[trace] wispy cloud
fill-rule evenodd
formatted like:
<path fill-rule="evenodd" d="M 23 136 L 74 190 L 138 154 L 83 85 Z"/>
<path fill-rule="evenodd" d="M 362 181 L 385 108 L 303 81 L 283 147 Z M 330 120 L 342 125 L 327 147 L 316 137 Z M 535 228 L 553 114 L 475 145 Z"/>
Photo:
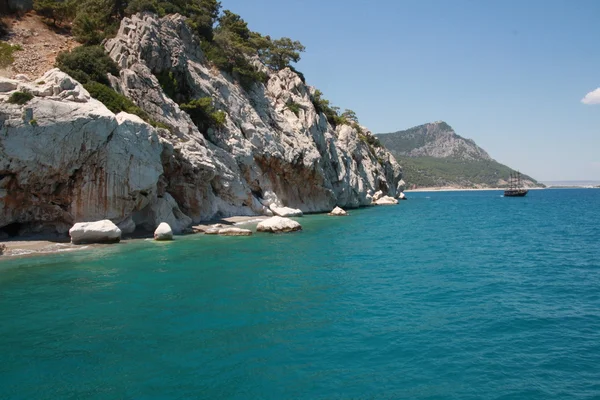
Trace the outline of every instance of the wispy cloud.
<path fill-rule="evenodd" d="M 581 101 L 582 103 L 590 105 L 595 104 L 600 104 L 600 88 L 596 89 L 586 94 L 586 95 Z"/>

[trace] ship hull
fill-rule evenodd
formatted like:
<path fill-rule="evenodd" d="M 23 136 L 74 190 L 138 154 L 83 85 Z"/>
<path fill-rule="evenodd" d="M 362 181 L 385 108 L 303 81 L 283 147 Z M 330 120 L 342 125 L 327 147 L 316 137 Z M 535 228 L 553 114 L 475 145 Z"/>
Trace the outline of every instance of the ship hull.
<path fill-rule="evenodd" d="M 520 189 L 518 190 L 505 190 L 504 193 L 504 197 L 523 197 L 527 195 L 528 191 L 529 190 Z"/>

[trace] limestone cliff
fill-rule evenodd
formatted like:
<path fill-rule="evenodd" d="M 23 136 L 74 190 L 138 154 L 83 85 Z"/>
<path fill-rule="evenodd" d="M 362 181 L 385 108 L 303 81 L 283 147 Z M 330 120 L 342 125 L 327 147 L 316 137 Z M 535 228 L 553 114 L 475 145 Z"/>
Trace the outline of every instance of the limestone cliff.
<path fill-rule="evenodd" d="M 244 90 L 232 77 L 213 68 L 207 62 L 197 41 L 180 16 L 168 16 L 160 19 L 150 13 L 123 19 L 118 35 L 104 44 L 108 52 L 121 68 L 120 76 L 110 78 L 114 88 L 129 98 L 167 129 L 156 129 L 130 114 L 114 115 L 73 79 L 57 70 L 50 71 L 37 82 L 0 81 L 0 193 L 0 228 L 11 233 L 46 230 L 64 232 L 75 222 L 109 218 L 127 232 L 137 227 L 152 231 L 161 221 L 168 222 L 176 232 L 182 232 L 190 223 L 222 216 L 269 214 L 268 206 L 274 204 L 298 208 L 305 212 L 326 212 L 337 206 L 349 208 L 371 204 L 371 199 L 367 192 L 380 190 L 394 197 L 402 187 L 401 169 L 387 149 L 370 146 L 362 133 L 347 125 L 332 128 L 323 114 L 317 113 L 310 97 L 311 89 L 290 69 L 274 72 L 262 66 L 269 78 L 266 84 L 258 83 Z M 212 97 L 214 106 L 227 114 L 223 127 L 200 130 L 178 104 L 165 94 L 156 76 L 169 71 L 182 82 L 191 98 Z M 9 96 L 17 90 L 32 93 L 35 97 L 23 106 L 5 103 Z M 301 107 L 296 114 L 288 108 L 290 100 Z"/>

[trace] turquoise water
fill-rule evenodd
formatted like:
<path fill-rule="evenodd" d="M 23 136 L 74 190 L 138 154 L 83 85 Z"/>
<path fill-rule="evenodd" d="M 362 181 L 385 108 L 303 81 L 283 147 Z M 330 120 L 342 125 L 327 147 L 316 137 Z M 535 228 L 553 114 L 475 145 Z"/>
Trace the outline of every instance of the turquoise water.
<path fill-rule="evenodd" d="M 394 399 L 398 398 L 497 399 L 592 399 L 600 396 L 600 190 L 534 190 L 525 198 L 502 198 L 500 192 L 410 193 L 410 200 L 395 206 L 352 211 L 350 217 L 309 216 L 302 218 L 304 232 L 284 235 L 258 235 L 248 238 L 188 236 L 171 243 L 138 242 L 45 257 L 0 262 L 0 399 Z"/>

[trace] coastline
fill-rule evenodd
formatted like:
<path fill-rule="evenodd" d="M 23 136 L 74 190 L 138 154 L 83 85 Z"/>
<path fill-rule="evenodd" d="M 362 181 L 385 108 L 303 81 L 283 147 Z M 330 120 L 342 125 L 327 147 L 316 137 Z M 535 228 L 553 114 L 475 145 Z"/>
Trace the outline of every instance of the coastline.
<path fill-rule="evenodd" d="M 405 193 L 416 192 L 442 192 L 463 191 L 502 191 L 507 188 L 468 188 L 446 187 L 424 187 L 422 188 L 412 189 L 408 189 L 404 191 Z M 526 188 L 529 190 L 542 190 L 547 188 L 534 187 L 536 188 Z"/>
<path fill-rule="evenodd" d="M 0 243 L 6 246 L 4 254 L 0 256 L 0 264 L 3 260 L 27 257 L 31 257 L 40 256 L 65 252 L 76 251 L 107 246 L 113 246 L 108 244 L 93 244 L 75 245 L 71 243 L 68 237 L 59 237 L 55 235 L 34 235 L 30 237 L 19 237 L 13 240 L 0 241 Z M 192 227 L 196 232 L 187 234 L 189 235 L 200 234 L 205 229 L 215 224 L 220 224 L 233 226 L 257 223 L 267 218 L 266 216 L 234 216 L 203 222 Z M 153 233 L 149 233 L 126 235 L 121 241 L 121 243 L 129 243 L 147 240 L 153 238 Z"/>

